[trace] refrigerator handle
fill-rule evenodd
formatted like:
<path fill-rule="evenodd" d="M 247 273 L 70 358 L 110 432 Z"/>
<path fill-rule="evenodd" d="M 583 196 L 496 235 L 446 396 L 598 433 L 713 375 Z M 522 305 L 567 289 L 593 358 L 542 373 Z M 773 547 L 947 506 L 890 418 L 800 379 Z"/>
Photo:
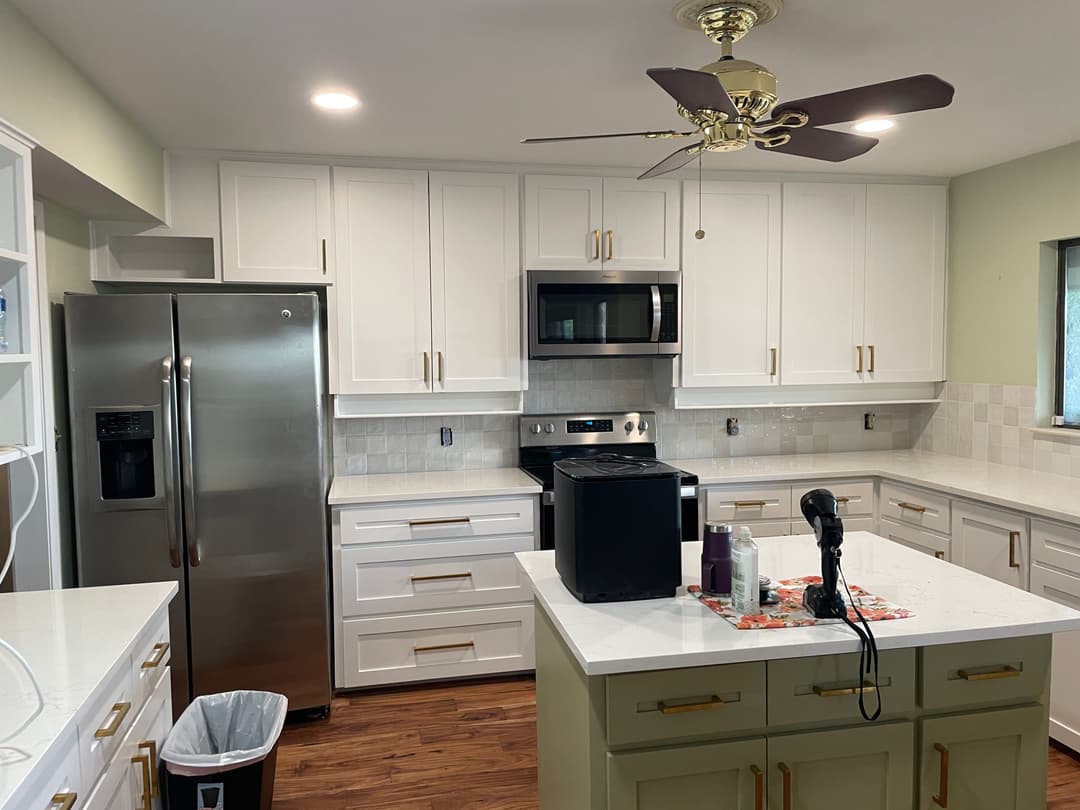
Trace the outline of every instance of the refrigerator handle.
<path fill-rule="evenodd" d="M 196 568 L 200 563 L 200 554 L 194 491 L 193 439 L 191 395 L 192 361 L 191 356 L 184 356 L 181 361 L 180 374 L 180 388 L 181 396 L 180 419 L 181 455 L 181 473 L 183 492 L 185 537 L 187 544 L 189 565 Z"/>
<path fill-rule="evenodd" d="M 177 453 L 175 445 L 174 400 L 172 391 L 173 379 L 173 356 L 165 356 L 161 363 L 161 406 L 164 455 L 163 459 L 165 500 L 167 515 L 167 527 L 170 561 L 173 568 L 182 568 L 182 562 L 179 545 L 178 532 L 179 515 L 177 511 L 176 484 L 176 469 Z"/>

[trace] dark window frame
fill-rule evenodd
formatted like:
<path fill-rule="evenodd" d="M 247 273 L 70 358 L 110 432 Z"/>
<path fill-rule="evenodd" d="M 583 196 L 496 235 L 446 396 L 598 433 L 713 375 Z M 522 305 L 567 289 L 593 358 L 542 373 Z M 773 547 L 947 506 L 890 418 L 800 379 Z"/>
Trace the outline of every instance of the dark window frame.
<path fill-rule="evenodd" d="M 1066 274 L 1066 258 L 1069 248 L 1080 248 L 1080 237 L 1058 241 L 1058 283 L 1056 311 L 1057 315 L 1055 376 L 1056 376 L 1055 404 L 1054 413 L 1064 419 L 1065 374 L 1066 302 L 1067 279 Z M 1058 427 L 1080 430 L 1080 423 L 1070 423 L 1066 422 Z"/>

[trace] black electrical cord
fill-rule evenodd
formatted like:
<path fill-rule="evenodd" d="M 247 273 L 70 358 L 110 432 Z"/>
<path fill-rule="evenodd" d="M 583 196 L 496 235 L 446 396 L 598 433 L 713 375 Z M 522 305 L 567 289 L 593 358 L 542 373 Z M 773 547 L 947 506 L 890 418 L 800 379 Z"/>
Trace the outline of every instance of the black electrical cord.
<path fill-rule="evenodd" d="M 848 597 L 848 601 L 863 627 L 861 628 L 846 615 L 846 609 L 840 618 L 853 630 L 860 639 L 860 658 L 858 683 L 859 707 L 862 717 L 868 721 L 874 721 L 881 715 L 882 709 L 879 674 L 879 655 L 875 639 L 868 623 L 856 604 L 840 565 L 840 552 L 838 548 L 836 554 L 838 572 Z M 872 669 L 873 675 L 873 685 L 877 700 L 877 706 L 872 715 L 867 711 L 865 703 L 864 676 L 870 674 Z"/>

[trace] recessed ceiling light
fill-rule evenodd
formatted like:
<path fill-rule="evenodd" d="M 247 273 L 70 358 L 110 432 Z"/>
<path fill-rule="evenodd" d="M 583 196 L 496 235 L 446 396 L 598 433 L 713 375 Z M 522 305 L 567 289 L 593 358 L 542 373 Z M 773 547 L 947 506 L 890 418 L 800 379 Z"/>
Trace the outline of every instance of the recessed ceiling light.
<path fill-rule="evenodd" d="M 854 129 L 860 132 L 869 133 L 874 133 L 887 131 L 895 126 L 895 121 L 888 119 L 879 118 L 875 119 L 867 119 L 859 122 L 854 125 Z"/>
<path fill-rule="evenodd" d="M 341 91 L 323 91 L 317 93 L 312 96 L 311 100 L 314 105 L 323 109 L 338 111 L 350 110 L 358 107 L 360 103 L 358 98 L 354 95 L 350 93 Z"/>

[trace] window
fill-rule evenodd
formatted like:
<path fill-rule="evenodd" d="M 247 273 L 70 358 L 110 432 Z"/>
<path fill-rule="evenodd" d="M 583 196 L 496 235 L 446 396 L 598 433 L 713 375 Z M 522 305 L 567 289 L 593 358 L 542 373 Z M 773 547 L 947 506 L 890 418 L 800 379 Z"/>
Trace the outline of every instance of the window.
<path fill-rule="evenodd" d="M 1058 323 L 1058 342 L 1057 365 L 1058 388 L 1055 412 L 1063 416 L 1066 426 L 1080 428 L 1080 239 L 1059 242 Z"/>

